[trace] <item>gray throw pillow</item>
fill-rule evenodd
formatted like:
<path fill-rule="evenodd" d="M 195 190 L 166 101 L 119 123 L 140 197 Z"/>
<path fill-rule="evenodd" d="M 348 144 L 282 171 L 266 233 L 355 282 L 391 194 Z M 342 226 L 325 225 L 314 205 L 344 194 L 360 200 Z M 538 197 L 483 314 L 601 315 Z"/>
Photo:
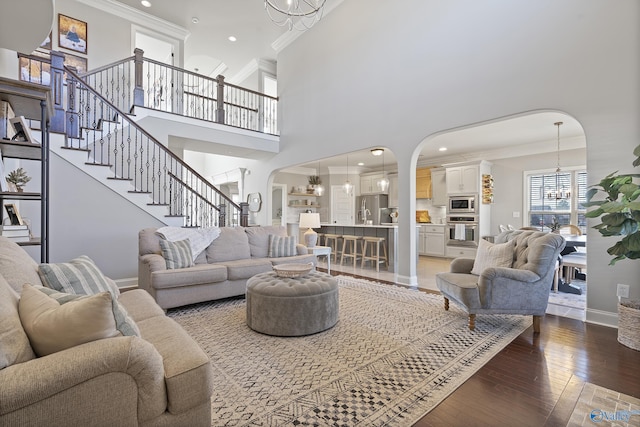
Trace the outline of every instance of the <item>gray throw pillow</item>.
<path fill-rule="evenodd" d="M 86 254 L 74 259 L 67 263 L 60 263 L 40 264 L 38 271 L 43 283 L 47 286 L 58 291 L 80 295 L 90 295 L 106 291 L 111 293 L 116 300 L 120 293 L 117 285 L 107 279 L 92 260 Z"/>
<path fill-rule="evenodd" d="M 159 241 L 163 256 L 165 260 L 167 269 L 176 269 L 187 268 L 193 266 L 193 259 L 191 246 L 188 239 L 173 242 L 163 239 Z"/>
<path fill-rule="evenodd" d="M 283 236 L 269 235 L 269 249 L 268 256 L 272 258 L 281 257 L 288 257 L 297 255 L 297 240 L 295 236 Z"/>

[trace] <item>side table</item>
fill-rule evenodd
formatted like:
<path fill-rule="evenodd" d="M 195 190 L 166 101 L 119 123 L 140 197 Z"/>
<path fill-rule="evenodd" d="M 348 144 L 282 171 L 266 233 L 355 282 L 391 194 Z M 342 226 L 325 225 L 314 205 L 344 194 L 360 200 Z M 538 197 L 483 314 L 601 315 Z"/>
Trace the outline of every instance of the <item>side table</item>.
<path fill-rule="evenodd" d="M 316 246 L 312 247 L 308 247 L 307 249 L 309 254 L 313 254 L 317 256 L 326 256 L 327 260 L 327 273 L 331 272 L 330 266 L 331 252 L 331 247 L 327 246 Z"/>

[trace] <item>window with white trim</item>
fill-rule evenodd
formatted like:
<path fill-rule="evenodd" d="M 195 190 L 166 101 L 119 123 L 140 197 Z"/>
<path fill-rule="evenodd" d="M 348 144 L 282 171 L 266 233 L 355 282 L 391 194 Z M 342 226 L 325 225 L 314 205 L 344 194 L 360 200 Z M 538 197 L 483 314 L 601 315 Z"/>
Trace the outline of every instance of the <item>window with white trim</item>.
<path fill-rule="evenodd" d="M 540 228 L 541 230 L 548 231 L 554 217 L 562 225 L 573 224 L 579 226 L 583 233 L 586 233 L 586 209 L 584 205 L 586 201 L 587 181 L 587 170 L 579 170 L 564 170 L 558 173 L 553 172 L 543 173 L 538 172 L 526 173 L 527 203 L 527 217 L 524 225 Z"/>

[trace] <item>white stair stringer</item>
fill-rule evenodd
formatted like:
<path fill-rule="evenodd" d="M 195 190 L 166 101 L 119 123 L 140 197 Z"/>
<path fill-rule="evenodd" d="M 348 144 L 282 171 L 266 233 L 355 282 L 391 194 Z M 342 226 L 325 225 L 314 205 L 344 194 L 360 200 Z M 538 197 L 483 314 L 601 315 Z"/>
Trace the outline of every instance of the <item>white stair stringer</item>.
<path fill-rule="evenodd" d="M 149 194 L 143 193 L 130 193 L 135 190 L 130 181 L 124 180 L 108 179 L 108 177 L 113 177 L 113 173 L 109 167 L 86 164 L 88 157 L 88 152 L 80 150 L 73 150 L 62 148 L 65 144 L 65 136 L 60 134 L 54 134 L 52 133 L 50 137 L 50 151 L 85 173 L 90 177 L 109 188 L 120 196 L 166 225 L 179 227 L 184 225 L 184 218 L 180 217 L 168 217 L 169 210 L 168 206 L 148 205 L 153 202 Z"/>

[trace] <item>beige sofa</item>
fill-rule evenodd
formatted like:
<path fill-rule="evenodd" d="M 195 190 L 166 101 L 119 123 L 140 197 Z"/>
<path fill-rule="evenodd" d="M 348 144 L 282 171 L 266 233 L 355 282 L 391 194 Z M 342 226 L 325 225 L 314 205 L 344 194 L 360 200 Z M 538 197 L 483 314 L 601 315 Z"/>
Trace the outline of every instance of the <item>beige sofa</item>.
<path fill-rule="evenodd" d="M 156 232 L 156 228 L 147 228 L 139 231 L 139 268 L 138 287 L 147 290 L 162 308 L 166 309 L 199 302 L 237 296 L 245 294 L 247 280 L 257 274 L 273 270 L 271 266 L 286 263 L 307 263 L 312 262 L 315 266 L 317 261 L 315 254 L 308 254 L 307 248 L 301 244 L 296 245 L 297 255 L 281 257 L 269 257 L 269 235 L 287 236 L 286 228 L 282 226 L 265 226 L 263 227 L 225 227 L 220 229 L 221 233 L 196 259 L 192 267 L 177 269 L 168 269 L 159 243 L 161 238 Z"/>
<path fill-rule="evenodd" d="M 191 337 L 173 320 L 165 316 L 164 312 L 145 290 L 134 290 L 120 294 L 119 301 L 126 309 L 138 328 L 141 336 L 119 336 L 92 341 L 43 356 L 37 357 L 22 326 L 19 310 L 20 296 L 16 290 L 22 290 L 23 284 L 41 285 L 37 264 L 21 247 L 0 236 L 0 426 L 209 426 L 211 422 L 212 371 L 208 357 Z"/>

